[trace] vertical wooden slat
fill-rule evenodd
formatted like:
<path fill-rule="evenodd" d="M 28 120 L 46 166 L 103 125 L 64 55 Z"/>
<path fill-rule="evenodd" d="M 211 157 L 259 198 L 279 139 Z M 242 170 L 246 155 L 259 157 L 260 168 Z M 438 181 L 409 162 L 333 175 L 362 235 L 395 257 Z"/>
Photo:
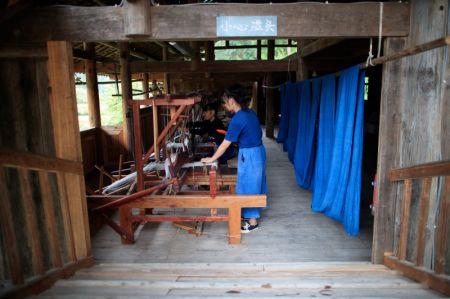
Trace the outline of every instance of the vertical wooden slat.
<path fill-rule="evenodd" d="M 51 252 L 49 253 L 53 266 L 58 268 L 62 266 L 62 261 L 60 248 L 56 229 L 55 212 L 49 183 L 50 184 L 47 171 L 39 171 L 39 178 L 43 204 L 45 216 L 45 220 L 47 227 L 50 244 Z"/>
<path fill-rule="evenodd" d="M 400 229 L 399 254 L 399 259 L 403 261 L 406 257 L 408 232 L 410 208 L 412 189 L 412 179 L 407 179 L 404 183 L 404 191 L 403 196 L 402 209 Z"/>
<path fill-rule="evenodd" d="M 266 137 L 269 138 L 274 138 L 274 89 L 272 88 L 268 88 L 266 92 L 266 113 L 265 117 L 266 133 Z M 274 78 L 272 73 L 269 73 L 267 83 L 270 87 L 274 85 Z"/>
<path fill-rule="evenodd" d="M 136 164 L 135 168 L 137 176 L 137 191 L 141 191 L 144 189 L 143 180 L 143 165 L 144 161 L 142 159 L 142 149 L 141 134 L 140 111 L 140 105 L 132 105 L 133 117 L 133 127 L 135 144 L 134 148 L 135 154 L 135 164 Z"/>
<path fill-rule="evenodd" d="M 241 209 L 239 206 L 233 205 L 228 209 L 228 213 L 229 217 L 228 222 L 229 244 L 240 244 L 241 237 L 240 226 L 241 213 Z"/>
<path fill-rule="evenodd" d="M 90 58 L 85 60 L 86 89 L 87 93 L 89 123 L 91 127 L 100 128 L 101 126 L 100 108 L 98 87 L 97 78 L 96 64 L 95 59 L 95 43 L 85 43 L 84 48 L 90 57 Z"/>
<path fill-rule="evenodd" d="M 446 176 L 444 182 L 444 186 L 439 208 L 439 213 L 436 232 L 436 246 L 435 271 L 438 275 L 444 273 L 446 266 L 446 253 L 447 247 L 450 222 L 450 176 Z"/>
<path fill-rule="evenodd" d="M 158 114 L 158 109 L 157 105 L 154 104 L 154 100 L 153 102 L 152 109 L 153 129 L 153 141 L 155 157 L 155 160 L 158 161 L 160 160 L 159 155 L 159 150 L 158 139 L 159 133 Z"/>
<path fill-rule="evenodd" d="M 48 74 L 51 91 L 50 98 L 56 154 L 58 158 L 66 159 L 76 161 L 82 161 L 82 152 L 79 131 L 75 92 L 72 47 L 70 43 L 52 41 L 47 43 L 48 51 Z M 69 208 L 73 231 L 74 241 L 77 260 L 90 255 L 90 241 L 84 180 L 83 176 L 72 174 L 65 174 L 65 183 L 67 190 Z"/>
<path fill-rule="evenodd" d="M 33 270 L 35 274 L 42 274 L 46 271 L 43 263 L 42 248 L 40 242 L 40 238 L 36 237 L 39 235 L 38 232 L 39 227 L 38 222 L 36 216 L 36 207 L 33 200 L 32 195 L 30 184 L 28 178 L 28 170 L 21 168 L 18 169 L 19 176 L 20 186 L 22 194 L 22 198 L 25 211 L 26 231 L 27 229 L 28 240 L 30 243 L 32 259 Z"/>
<path fill-rule="evenodd" d="M 431 177 L 422 178 L 422 182 L 419 212 L 419 217 L 417 227 L 416 252 L 416 264 L 419 266 L 423 266 L 424 251 L 425 245 L 425 235 L 429 205 L 430 191 L 432 179 Z"/>
<path fill-rule="evenodd" d="M 64 225 L 64 229 L 66 237 L 66 242 L 67 242 L 66 246 L 67 250 L 68 258 L 71 262 L 76 260 L 75 253 L 75 247 L 72 227 L 71 216 L 69 210 L 69 206 L 67 201 L 68 197 L 65 184 L 64 175 L 62 172 L 57 172 L 57 180 L 59 193 L 60 197 L 61 211 L 63 219 Z"/>
<path fill-rule="evenodd" d="M 132 92 L 131 73 L 129 59 L 130 54 L 129 43 L 123 41 L 120 45 L 120 69 L 121 89 L 122 97 L 123 133 L 123 144 L 128 154 L 131 151 L 133 142 L 132 143 L 131 131 L 132 123 L 130 117 L 131 110 L 128 105 L 127 101 L 132 99 Z"/>
<path fill-rule="evenodd" d="M 6 182 L 3 167 L 0 170 L 0 207 L 0 224 L 2 235 L 4 239 L 6 255 L 9 262 L 9 266 L 12 280 L 13 284 L 24 284 L 24 275 L 22 269 L 16 235 L 14 229 L 14 223 L 12 217 L 12 213 L 9 201 L 8 191 L 6 188 Z"/>

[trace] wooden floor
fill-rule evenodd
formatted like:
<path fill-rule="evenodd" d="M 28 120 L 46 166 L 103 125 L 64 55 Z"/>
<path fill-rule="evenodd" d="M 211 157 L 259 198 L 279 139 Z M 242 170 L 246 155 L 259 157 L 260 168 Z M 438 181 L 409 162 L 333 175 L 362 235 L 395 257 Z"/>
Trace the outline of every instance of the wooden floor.
<path fill-rule="evenodd" d="M 310 208 L 311 200 L 311 193 L 301 189 L 296 185 L 294 170 L 280 144 L 270 139 L 264 140 L 267 152 L 268 209 L 263 214 L 259 230 L 243 236 L 240 245 L 227 245 L 227 223 L 205 223 L 203 236 L 197 237 L 175 227 L 170 223 L 147 223 L 140 232 L 134 245 L 121 245 L 118 235 L 106 226 L 94 236 L 92 244 L 95 259 L 99 262 L 142 262 L 146 263 L 163 262 L 175 263 L 192 262 L 204 263 L 215 262 L 251 263 L 256 262 L 353 261 L 370 261 L 372 230 L 371 226 L 363 227 L 359 237 L 351 237 L 347 235 L 340 224 L 323 215 L 312 212 Z"/>
<path fill-rule="evenodd" d="M 136 245 L 121 245 L 118 236 L 110 229 L 106 227 L 93 238 L 93 250 L 97 265 L 89 269 L 81 270 L 68 280 L 60 280 L 50 289 L 33 298 L 39 299 L 58 298 L 163 298 L 256 297 L 282 297 L 309 298 L 313 297 L 350 298 L 438 298 L 442 296 L 380 265 L 369 264 L 371 249 L 371 230 L 365 227 L 359 237 L 348 237 L 339 224 L 310 210 L 310 193 L 299 189 L 296 185 L 292 167 L 279 145 L 267 139 L 265 143 L 268 151 L 269 208 L 265 212 L 259 230 L 243 237 L 241 245 L 228 246 L 226 223 L 212 223 L 206 225 L 203 236 L 197 237 L 180 231 L 169 223 L 146 225 L 141 231 Z"/>

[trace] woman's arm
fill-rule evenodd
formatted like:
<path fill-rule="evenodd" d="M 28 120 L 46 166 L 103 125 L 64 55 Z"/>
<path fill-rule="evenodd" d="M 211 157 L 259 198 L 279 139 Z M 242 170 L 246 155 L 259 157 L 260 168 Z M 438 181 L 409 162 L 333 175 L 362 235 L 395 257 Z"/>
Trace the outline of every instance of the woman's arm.
<path fill-rule="evenodd" d="M 201 159 L 201 162 L 206 163 L 211 163 L 215 161 L 220 158 L 231 144 L 231 142 L 225 139 L 224 139 L 217 150 L 212 157 L 209 157 Z"/>

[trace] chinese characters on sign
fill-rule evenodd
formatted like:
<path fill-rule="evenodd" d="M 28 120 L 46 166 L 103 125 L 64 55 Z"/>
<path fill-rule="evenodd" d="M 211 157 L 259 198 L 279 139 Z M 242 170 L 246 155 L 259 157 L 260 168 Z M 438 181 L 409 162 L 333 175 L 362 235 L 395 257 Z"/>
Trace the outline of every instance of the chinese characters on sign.
<path fill-rule="evenodd" d="M 217 36 L 226 36 L 230 37 L 245 36 L 277 36 L 277 16 L 217 16 L 216 19 L 216 28 Z"/>

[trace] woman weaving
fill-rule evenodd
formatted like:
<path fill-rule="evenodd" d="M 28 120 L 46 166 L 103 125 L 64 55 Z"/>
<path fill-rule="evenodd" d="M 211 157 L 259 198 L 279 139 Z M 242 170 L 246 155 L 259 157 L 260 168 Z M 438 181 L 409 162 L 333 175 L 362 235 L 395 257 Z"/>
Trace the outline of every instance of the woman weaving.
<path fill-rule="evenodd" d="M 240 84 L 236 84 L 225 90 L 222 98 L 225 109 L 234 114 L 230 122 L 225 138 L 217 150 L 212 157 L 202 159 L 201 161 L 205 163 L 210 163 L 219 159 L 233 142 L 237 142 L 239 146 L 237 183 L 236 188 L 236 194 L 267 194 L 266 177 L 266 155 L 264 146 L 262 143 L 262 132 L 259 121 L 256 114 L 248 107 L 250 100 L 245 90 Z M 248 233 L 258 228 L 258 221 L 262 208 L 242 208 L 242 217 L 246 219 L 241 229 L 241 233 Z"/>

